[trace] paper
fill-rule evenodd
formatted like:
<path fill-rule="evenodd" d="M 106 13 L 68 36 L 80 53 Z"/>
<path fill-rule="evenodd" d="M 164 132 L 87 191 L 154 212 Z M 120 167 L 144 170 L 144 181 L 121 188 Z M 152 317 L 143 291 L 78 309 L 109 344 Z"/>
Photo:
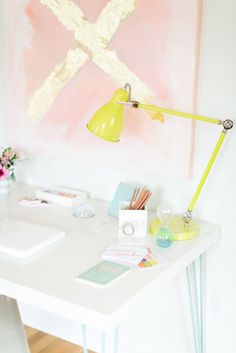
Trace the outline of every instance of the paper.
<path fill-rule="evenodd" d="M 106 285 L 118 278 L 122 275 L 126 273 L 130 270 L 127 266 L 120 264 L 115 263 L 108 261 L 103 261 L 91 268 L 76 278 L 77 280 L 81 280 L 95 284 L 102 285 Z"/>
<path fill-rule="evenodd" d="M 154 268 L 168 264 L 168 261 L 161 256 L 154 250 L 148 247 L 141 246 L 113 245 L 107 249 L 103 252 L 102 257 L 107 260 L 114 261 L 126 264 L 141 270 Z"/>
<path fill-rule="evenodd" d="M 131 185 L 126 183 L 121 182 L 118 186 L 115 193 L 113 198 L 109 209 L 108 212 L 109 215 L 114 217 L 118 218 L 119 216 L 120 203 L 126 201 L 130 201 L 132 197 L 133 193 L 135 189 L 135 185 Z"/>

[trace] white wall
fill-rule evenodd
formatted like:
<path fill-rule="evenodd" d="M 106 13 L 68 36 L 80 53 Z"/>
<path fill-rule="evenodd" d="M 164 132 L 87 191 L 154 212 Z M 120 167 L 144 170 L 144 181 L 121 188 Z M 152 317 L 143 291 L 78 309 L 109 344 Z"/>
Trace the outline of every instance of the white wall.
<path fill-rule="evenodd" d="M 236 213 L 235 209 L 236 193 L 235 181 L 236 171 L 236 128 L 229 133 L 213 170 L 196 206 L 195 214 L 208 221 L 222 225 L 222 239 L 208 255 L 208 310 L 207 353 L 234 352 L 236 348 L 234 335 L 236 318 L 235 300 L 236 290 L 235 280 L 236 268 L 235 252 L 236 248 L 235 227 Z M 173 203 L 177 211 L 183 211 L 190 200 L 202 172 L 220 132 L 219 127 L 198 122 L 197 126 L 196 149 L 196 156 L 194 174 L 194 179 L 190 181 L 160 178 L 148 175 L 135 175 L 124 170 L 113 170 L 92 165 L 76 164 L 66 161 L 37 158 L 23 164 L 18 171 L 18 178 L 33 184 L 40 184 L 55 183 L 73 186 L 92 191 L 94 196 L 110 200 L 119 180 L 130 180 L 147 183 L 158 188 L 161 198 Z M 235 119 L 236 109 L 236 0 L 203 0 L 203 21 L 200 66 L 198 113 L 221 118 L 227 117 Z M 170 343 L 161 345 L 160 353 L 189 353 L 192 344 L 183 342 L 185 338 L 184 332 L 176 329 L 170 332 L 176 342 L 175 349 Z M 179 279 L 163 296 L 175 303 L 183 296 L 182 290 L 176 285 L 183 280 Z M 176 316 L 173 322 L 178 324 L 178 319 L 184 326 L 184 321 L 181 316 L 186 306 L 185 302 L 179 311 L 170 306 Z M 176 297 L 171 297 L 170 293 L 176 293 Z"/>
<path fill-rule="evenodd" d="M 5 101 L 4 96 L 5 98 L 4 85 L 4 60 L 3 49 L 4 45 L 3 34 L 3 29 L 4 25 L 3 20 L 3 16 L 0 15 L 0 81 L 1 79 L 0 86 L 0 146 L 4 145 L 5 139 L 4 130 L 5 124 L 4 126 L 5 114 Z M 0 4 L 0 14 L 4 13 L 3 12 L 3 1 L 1 1 Z"/>
<path fill-rule="evenodd" d="M 229 132 L 228 137 L 216 162 L 215 168 L 210 177 L 198 206 L 199 215 L 210 222 L 222 224 L 222 239 L 208 258 L 210 267 L 208 276 L 210 309 L 209 316 L 211 327 L 208 331 L 208 352 L 231 352 L 236 351 L 236 346 L 234 337 L 236 318 L 235 296 L 236 292 L 236 264 L 235 257 L 236 243 L 235 234 L 236 210 L 235 206 L 236 196 L 235 178 L 236 174 L 236 127 Z M 204 0 L 203 30 L 201 58 L 198 112 L 218 117 L 231 118 L 236 122 L 236 42 L 235 38 L 236 30 L 236 2 L 232 0 Z M 198 174 L 198 169 L 211 148 L 212 141 L 211 126 L 206 130 L 200 123 L 197 132 L 197 148 L 200 146 L 197 152 L 196 174 Z"/>

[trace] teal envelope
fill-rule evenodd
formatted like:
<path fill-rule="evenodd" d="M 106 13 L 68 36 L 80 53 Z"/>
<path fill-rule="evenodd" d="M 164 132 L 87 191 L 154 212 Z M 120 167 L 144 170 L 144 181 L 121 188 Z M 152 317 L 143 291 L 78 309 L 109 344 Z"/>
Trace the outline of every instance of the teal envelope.
<path fill-rule="evenodd" d="M 114 217 L 117 218 L 119 217 L 119 213 L 120 203 L 124 201 L 128 202 L 129 201 L 131 200 L 133 194 L 136 187 L 136 185 L 132 185 L 122 182 L 118 185 L 118 186 L 115 193 L 113 198 L 109 210 L 108 208 L 108 213 L 109 215 Z"/>

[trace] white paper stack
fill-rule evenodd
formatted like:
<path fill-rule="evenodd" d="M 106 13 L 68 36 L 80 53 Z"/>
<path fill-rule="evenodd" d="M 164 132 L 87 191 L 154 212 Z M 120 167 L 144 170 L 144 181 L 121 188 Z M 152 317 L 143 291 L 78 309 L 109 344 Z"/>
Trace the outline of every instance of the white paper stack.
<path fill-rule="evenodd" d="M 128 264 L 135 267 L 139 269 L 148 269 L 160 266 L 166 265 L 168 262 L 160 256 L 154 251 L 148 247 L 140 246 L 129 246 L 121 244 L 116 244 L 111 246 L 103 252 L 102 257 L 107 260 Z"/>
<path fill-rule="evenodd" d="M 109 247 L 109 248 L 105 250 L 102 256 L 104 259 L 113 260 L 117 260 L 128 263 L 132 264 L 136 264 L 140 262 L 146 255 L 148 251 L 146 247 L 136 246 L 132 246 L 122 245 L 124 244 L 118 245 L 116 244 Z"/>

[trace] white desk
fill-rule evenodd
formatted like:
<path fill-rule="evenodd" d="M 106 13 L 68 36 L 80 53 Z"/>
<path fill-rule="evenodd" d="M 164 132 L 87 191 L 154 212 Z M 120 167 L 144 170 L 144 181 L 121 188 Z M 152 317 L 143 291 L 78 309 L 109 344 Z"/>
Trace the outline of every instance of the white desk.
<path fill-rule="evenodd" d="M 71 319 L 80 323 L 83 336 L 84 353 L 87 353 L 86 326 L 97 327 L 101 332 L 100 352 L 105 353 L 118 353 L 116 329 L 138 305 L 144 305 L 147 301 L 155 300 L 152 294 L 152 289 L 165 284 L 186 268 L 190 294 L 196 351 L 198 353 L 203 353 L 203 295 L 203 254 L 218 240 L 220 233 L 219 227 L 201 222 L 201 233 L 199 237 L 193 240 L 181 242 L 175 242 L 169 249 L 159 249 L 170 262 L 167 266 L 142 272 L 134 270 L 105 288 L 100 288 L 74 280 L 76 276 L 97 263 L 101 260 L 100 254 L 106 246 L 116 241 L 117 232 L 117 221 L 106 214 L 108 203 L 96 200 L 92 201 L 96 209 L 96 217 L 90 219 L 82 220 L 73 217 L 70 209 L 61 206 L 53 205 L 47 208 L 29 208 L 18 205 L 17 200 L 22 196 L 32 193 L 32 189 L 24 186 L 15 189 L 10 202 L 9 213 L 11 217 L 25 221 L 62 229 L 67 233 L 67 237 L 49 248 L 25 260 L 20 260 L 0 254 L 0 293 L 7 296 L 57 315 L 65 319 Z M 200 257 L 200 283 L 197 287 L 197 281 L 195 260 Z M 108 335 L 114 335 L 114 339 L 105 340 Z"/>

